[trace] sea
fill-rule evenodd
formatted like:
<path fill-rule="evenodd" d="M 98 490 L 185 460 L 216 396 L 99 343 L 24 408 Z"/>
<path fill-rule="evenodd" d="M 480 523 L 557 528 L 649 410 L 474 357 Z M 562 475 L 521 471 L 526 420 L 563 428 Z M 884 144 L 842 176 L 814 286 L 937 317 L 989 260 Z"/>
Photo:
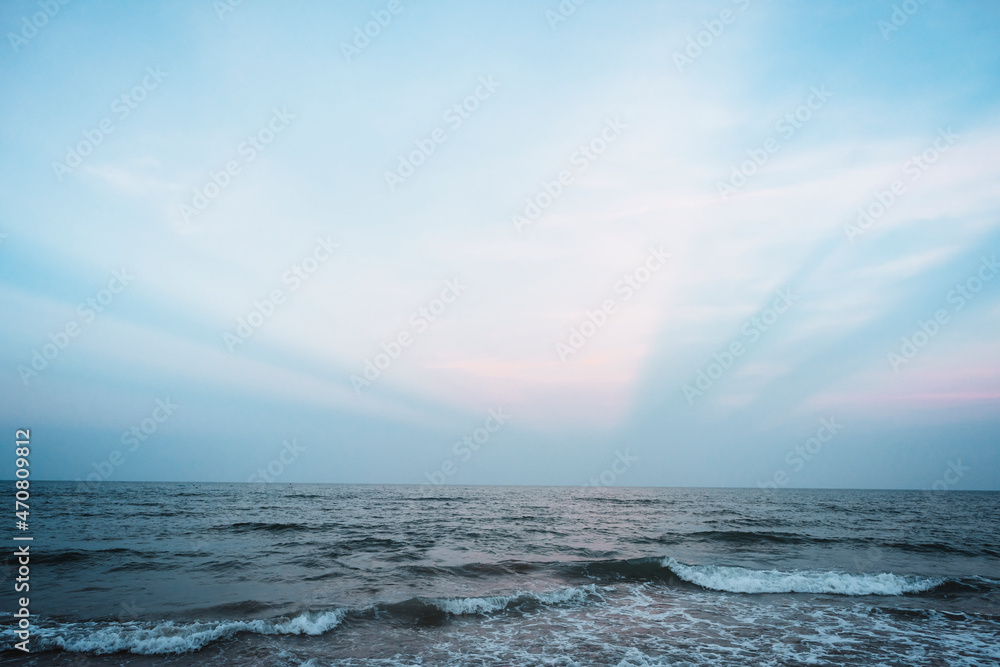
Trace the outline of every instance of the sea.
<path fill-rule="evenodd" d="M 578 487 L 32 482 L 30 593 L 14 595 L 13 530 L 5 541 L 1 663 L 15 665 L 395 666 L 404 665 L 698 666 L 705 665 L 1000 665 L 1000 492 Z M 13 649 L 15 600 L 27 594 L 31 616 L 30 654 Z"/>

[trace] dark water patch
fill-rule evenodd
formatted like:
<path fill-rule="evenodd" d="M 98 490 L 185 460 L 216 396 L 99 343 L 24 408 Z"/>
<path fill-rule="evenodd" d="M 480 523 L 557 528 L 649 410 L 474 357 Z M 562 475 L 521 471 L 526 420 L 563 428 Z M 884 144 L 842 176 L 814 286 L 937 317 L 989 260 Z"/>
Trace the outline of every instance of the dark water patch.
<path fill-rule="evenodd" d="M 944 582 L 925 592 L 924 595 L 933 596 L 951 596 L 975 593 L 985 593 L 994 592 L 1000 590 L 1000 582 L 993 581 L 981 578 L 948 578 Z"/>
<path fill-rule="evenodd" d="M 620 581 L 658 582 L 686 588 L 694 588 L 694 585 L 684 581 L 669 569 L 663 566 L 663 558 L 647 557 L 632 559 L 614 559 L 591 561 L 583 561 L 549 564 L 553 569 L 567 576 L 584 578 L 606 583 Z"/>
<path fill-rule="evenodd" d="M 604 600 L 601 593 L 594 585 L 537 592 L 517 592 L 476 597 L 430 598 L 412 598 L 399 602 L 378 604 L 369 609 L 349 612 L 349 616 L 367 620 L 382 620 L 384 616 L 400 622 L 424 626 L 441 625 L 458 616 L 492 616 L 510 614 L 519 615 L 545 607 L 556 606 L 576 606 Z"/>
<path fill-rule="evenodd" d="M 418 578 L 425 577 L 454 577 L 488 581 L 513 575 L 524 574 L 539 570 L 539 565 L 525 562 L 498 562 L 496 563 L 471 563 L 449 566 L 412 565 L 404 566 L 405 573 Z"/>
<path fill-rule="evenodd" d="M 692 541 L 726 543 L 746 545 L 768 543 L 788 545 L 812 543 L 819 544 L 827 544 L 837 542 L 837 540 L 827 538 L 813 537 L 796 533 L 711 530 L 713 531 L 698 531 L 686 533 L 666 533 L 657 538 L 658 542 L 666 544 L 679 544 Z"/>
<path fill-rule="evenodd" d="M 247 570 L 252 569 L 252 565 L 243 559 L 217 559 L 198 564 L 193 569 L 209 572 L 223 572 L 241 570 Z"/>
<path fill-rule="evenodd" d="M 264 532 L 269 533 L 278 533 L 300 531 L 308 531 L 312 529 L 307 525 L 298 523 L 280 523 L 258 522 L 241 522 L 233 524 L 213 526 L 214 530 L 242 533 Z"/>
<path fill-rule="evenodd" d="M 323 571 L 317 571 L 312 574 L 303 577 L 302 581 L 314 582 L 325 581 L 350 576 L 348 572 L 333 570 L 327 570 Z M 318 563 L 309 567 L 316 568 L 324 567 L 323 565 Z"/>
<path fill-rule="evenodd" d="M 647 499 L 637 498 L 627 499 L 605 496 L 584 496 L 575 498 L 572 500 L 590 503 L 604 503 L 616 505 L 626 505 L 634 507 L 639 506 L 661 505 L 666 503 L 659 499 Z"/>
<path fill-rule="evenodd" d="M 938 554 L 942 555 L 947 554 L 966 556 L 994 555 L 987 549 L 977 551 L 967 545 L 953 544 L 948 544 L 941 542 L 917 542 L 883 541 L 856 539 L 851 539 L 849 543 L 857 543 L 863 546 L 875 546 L 902 551 L 934 555 Z"/>
<path fill-rule="evenodd" d="M 52 551 L 38 550 L 31 553 L 31 564 L 57 565 L 87 562 L 115 561 L 127 559 L 146 559 L 157 558 L 163 554 L 156 552 L 138 551 L 126 548 L 117 547 L 108 549 L 90 550 L 76 550 L 72 549 Z"/>
<path fill-rule="evenodd" d="M 212 619 L 237 618 L 243 619 L 264 618 L 272 614 L 274 610 L 274 605 L 251 599 L 232 602 L 222 603 L 206 607 L 194 609 L 187 613 L 195 618 Z"/>
<path fill-rule="evenodd" d="M 641 543 L 655 543 L 669 545 L 676 545 L 692 543 L 715 543 L 750 547 L 769 544 L 780 545 L 805 545 L 840 546 L 864 549 L 873 547 L 911 553 L 934 555 L 953 555 L 970 557 L 993 556 L 996 552 L 988 548 L 977 549 L 973 546 L 966 544 L 950 544 L 942 542 L 912 542 L 850 536 L 829 537 L 810 535 L 804 532 L 752 531 L 730 530 L 709 530 L 678 533 L 664 533 L 657 537 L 647 537 L 637 540 Z"/>
<path fill-rule="evenodd" d="M 531 533 L 535 533 L 560 537 L 565 537 L 570 535 L 569 533 L 549 528 L 543 528 L 529 527 L 524 529 L 524 532 Z M 480 537 L 477 533 L 475 537 Z"/>
<path fill-rule="evenodd" d="M 152 559 L 143 559 L 145 560 L 122 563 L 108 569 L 108 573 L 127 572 L 141 572 L 158 570 L 163 571 L 181 568 L 181 564 Z"/>
<path fill-rule="evenodd" d="M 342 541 L 335 544 L 332 550 L 335 555 L 344 555 L 359 552 L 382 552 L 409 547 L 408 543 L 398 541 L 388 538 L 365 537 L 356 539 Z M 422 545 L 426 548 L 433 545 L 433 542 Z"/>

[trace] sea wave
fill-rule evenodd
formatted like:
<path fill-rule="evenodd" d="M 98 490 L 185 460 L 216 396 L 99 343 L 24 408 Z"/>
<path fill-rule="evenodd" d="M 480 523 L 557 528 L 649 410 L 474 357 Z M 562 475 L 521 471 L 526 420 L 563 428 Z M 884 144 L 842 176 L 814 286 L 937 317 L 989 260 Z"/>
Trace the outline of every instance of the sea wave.
<path fill-rule="evenodd" d="M 213 642 L 228 639 L 242 633 L 265 635 L 322 635 L 346 622 L 390 622 L 426 626 L 447 623 L 452 616 L 486 616 L 529 613 L 540 608 L 605 604 L 614 599 L 616 587 L 608 583 L 632 580 L 641 587 L 652 584 L 704 594 L 719 592 L 739 594 L 824 594 L 850 596 L 899 596 L 911 594 L 948 595 L 995 591 L 1000 582 L 980 577 L 958 579 L 884 573 L 855 574 L 836 571 L 799 570 L 795 571 L 761 570 L 737 566 L 684 564 L 669 556 L 621 560 L 579 561 L 532 564 L 532 571 L 553 568 L 561 579 L 586 578 L 592 583 L 548 589 L 463 597 L 419 597 L 361 607 L 345 607 L 321 611 L 311 610 L 270 619 L 238 620 L 241 615 L 257 614 L 267 608 L 264 603 L 249 601 L 212 608 L 213 613 L 232 615 L 237 619 L 205 621 L 94 621 L 62 622 L 39 619 L 35 634 L 38 649 L 97 654 L 128 653 L 147 655 L 180 654 L 198 651 Z M 529 564 L 505 562 L 504 571 L 520 571 Z M 0 636 L 5 641 L 13 637 L 13 628 L 2 628 Z"/>
<path fill-rule="evenodd" d="M 542 606 L 576 603 L 582 603 L 594 598 L 604 599 L 595 584 L 585 586 L 564 588 L 548 592 L 519 592 L 514 594 L 484 597 L 448 598 L 433 600 L 433 604 L 444 612 L 455 615 L 476 614 L 485 614 L 525 605 Z"/>
<path fill-rule="evenodd" d="M 104 622 L 96 621 L 40 624 L 35 631 L 38 649 L 95 654 L 129 653 L 145 655 L 181 654 L 198 651 L 214 641 L 229 639 L 240 633 L 267 635 L 321 635 L 337 627 L 349 616 L 359 618 L 378 618 L 386 612 L 398 618 L 426 622 L 452 615 L 485 615 L 510 611 L 524 611 L 541 606 L 580 604 L 596 599 L 604 599 L 595 584 L 538 592 L 517 592 L 512 594 L 478 597 L 418 598 L 361 609 L 342 608 L 328 611 L 303 613 L 297 616 L 262 620 L 234 620 L 177 622 L 171 621 L 149 622 Z M 0 634 L 5 640 L 13 635 L 13 629 L 4 629 Z"/>
<path fill-rule="evenodd" d="M 774 545 L 794 545 L 823 546 L 830 545 L 849 546 L 865 549 L 876 548 L 907 552 L 939 555 L 950 554 L 965 556 L 995 556 L 999 554 L 994 544 L 947 543 L 940 541 L 914 541 L 892 540 L 873 537 L 831 536 L 812 535 L 805 531 L 773 530 L 701 530 L 685 532 L 670 532 L 657 536 L 649 536 L 641 540 L 647 543 L 673 545 L 694 542 L 739 546 Z"/>
<path fill-rule="evenodd" d="M 42 650 L 55 650 L 99 654 L 106 654 L 126 652 L 145 655 L 176 654 L 197 651 L 212 642 L 244 632 L 266 635 L 320 635 L 339 625 L 345 616 L 344 610 L 305 613 L 294 617 L 268 620 L 175 623 L 171 621 L 149 623 L 137 622 L 90 622 L 60 623 L 54 626 L 36 627 L 37 647 Z"/>
<path fill-rule="evenodd" d="M 706 589 L 725 592 L 754 594 L 767 593 L 811 593 L 855 596 L 874 595 L 901 595 L 929 591 L 947 582 L 944 578 L 898 575 L 889 573 L 869 574 L 855 574 L 833 571 L 801 571 L 757 570 L 740 567 L 708 565 L 685 565 L 668 556 L 661 564 L 681 579 Z"/>

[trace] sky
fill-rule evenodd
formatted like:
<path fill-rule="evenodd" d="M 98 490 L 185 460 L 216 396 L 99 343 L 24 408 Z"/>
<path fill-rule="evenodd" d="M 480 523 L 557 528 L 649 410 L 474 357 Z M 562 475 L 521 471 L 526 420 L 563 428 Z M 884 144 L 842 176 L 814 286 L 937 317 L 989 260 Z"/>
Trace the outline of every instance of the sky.
<path fill-rule="evenodd" d="M 212 0 L 142 3 L 42 0 L 0 5 L 0 309 L 0 430 L 31 429 L 33 480 L 176 481 L 890 488 L 1000 489 L 1000 51 L 1000 6 L 993 2 L 580 2 L 475 3 L 395 0 L 343 3 Z"/>

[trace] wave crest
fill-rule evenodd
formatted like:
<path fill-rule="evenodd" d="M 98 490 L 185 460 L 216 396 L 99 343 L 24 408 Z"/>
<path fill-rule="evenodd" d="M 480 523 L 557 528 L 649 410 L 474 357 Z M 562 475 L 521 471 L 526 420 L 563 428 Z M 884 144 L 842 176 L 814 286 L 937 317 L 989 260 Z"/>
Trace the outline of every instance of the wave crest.
<path fill-rule="evenodd" d="M 711 565 L 695 566 L 682 564 L 668 556 L 662 564 L 681 579 L 706 589 L 725 592 L 757 594 L 764 593 L 820 593 L 855 596 L 872 595 L 897 595 L 926 592 L 944 583 L 946 579 L 885 573 L 875 574 L 853 574 L 829 571 L 802 571 L 786 572 L 775 570 L 754 570 L 749 568 Z"/>
<path fill-rule="evenodd" d="M 347 616 L 369 615 L 376 610 L 386 611 L 404 618 L 426 621 L 453 615 L 483 615 L 510 610 L 523 610 L 534 607 L 567 604 L 581 604 L 593 599 L 604 599 L 595 584 L 543 592 L 518 592 L 508 595 L 423 599 L 419 598 L 357 610 L 342 608 L 330 611 L 303 613 L 297 616 L 262 620 L 199 621 L 182 623 L 171 621 L 149 622 L 76 622 L 36 627 L 36 635 L 40 649 L 95 654 L 130 653 L 144 655 L 182 654 L 200 650 L 212 642 L 231 638 L 240 633 L 267 635 L 320 635 L 339 626 Z M 13 631 L 4 629 L 0 634 L 5 640 L 8 634 L 13 638 Z"/>
<path fill-rule="evenodd" d="M 520 592 L 510 595 L 503 595 L 484 597 L 448 598 L 433 600 L 432 604 L 442 611 L 455 615 L 494 613 L 510 607 L 516 607 L 524 605 L 552 605 L 582 603 L 593 597 L 603 599 L 594 583 L 586 586 L 566 588 L 548 592 L 537 593 L 533 592 Z"/>
<path fill-rule="evenodd" d="M 53 628 L 38 628 L 36 632 L 41 649 L 60 649 L 65 651 L 104 654 L 127 652 L 144 655 L 175 654 L 197 651 L 213 641 L 231 637 L 238 633 L 247 632 L 265 635 L 290 634 L 320 635 L 339 625 L 345 616 L 343 609 L 316 613 L 305 613 L 295 617 L 269 620 L 176 623 L 171 621 L 152 623 L 129 622 L 104 624 L 95 622 L 65 623 Z"/>

